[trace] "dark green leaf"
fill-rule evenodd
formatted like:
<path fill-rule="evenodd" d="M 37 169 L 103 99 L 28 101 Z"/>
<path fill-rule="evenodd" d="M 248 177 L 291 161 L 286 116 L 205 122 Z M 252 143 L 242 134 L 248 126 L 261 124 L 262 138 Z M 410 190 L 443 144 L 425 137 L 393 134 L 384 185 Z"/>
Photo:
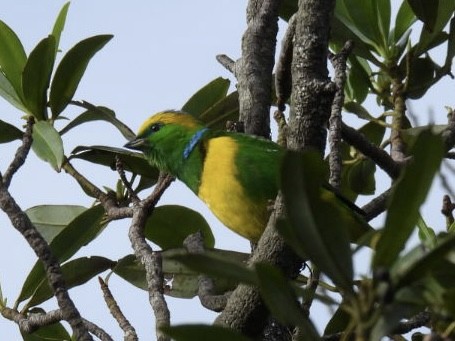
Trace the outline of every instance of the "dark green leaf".
<path fill-rule="evenodd" d="M 1 47 L 0 52 L 0 66 L 2 71 L 14 89 L 20 99 L 22 96 L 22 83 L 21 79 L 23 70 L 27 59 L 23 46 L 16 34 L 10 27 L 0 20 L 0 43 Z"/>
<path fill-rule="evenodd" d="M 127 255 L 118 261 L 114 268 L 112 270 L 113 272 L 128 282 L 141 289 L 147 290 L 146 275 L 144 266 L 138 261 L 135 255 Z"/>
<path fill-rule="evenodd" d="M 360 104 L 356 102 L 350 101 L 352 102 L 346 102 L 344 105 L 344 109 L 348 112 L 355 114 L 357 116 L 362 119 L 369 120 L 375 120 L 375 118 Z"/>
<path fill-rule="evenodd" d="M 37 229 L 46 240 L 49 243 L 75 218 L 87 210 L 85 207 L 73 205 L 40 205 L 29 208 L 25 212 Z"/>
<path fill-rule="evenodd" d="M 62 8 L 59 13 L 53 27 L 52 34 L 55 38 L 55 43 L 56 41 L 55 48 L 55 54 L 57 51 L 59 46 L 61 34 L 64 28 L 70 3 L 71 2 L 67 2 Z"/>
<path fill-rule="evenodd" d="M 413 12 L 409 5 L 408 1 L 403 1 L 399 9 L 395 20 L 394 37 L 395 38 L 394 42 L 397 43 L 407 31 L 408 31 L 412 24 L 416 21 L 416 17 Z"/>
<path fill-rule="evenodd" d="M 397 326 L 399 322 L 405 318 L 409 318 L 419 312 L 418 308 L 409 304 L 394 303 L 384 306 L 382 313 L 377 321 L 373 327 L 371 333 L 369 336 L 369 340 L 382 340 L 386 336 Z"/>
<path fill-rule="evenodd" d="M 445 65 L 451 65 L 452 61 L 455 56 L 455 18 L 452 18 L 450 22 L 450 28 L 448 42 L 447 53 L 445 63 Z"/>
<path fill-rule="evenodd" d="M 58 66 L 54 77 L 52 81 L 50 92 L 50 106 L 52 110 L 52 117 L 55 118 L 63 111 L 71 100 L 86 69 L 90 60 L 113 36 L 111 35 L 99 35 L 85 39 L 77 44 L 67 52 Z"/>
<path fill-rule="evenodd" d="M 25 333 L 21 332 L 22 337 L 24 341 L 71 341 L 72 339 L 70 335 L 66 330 L 61 323 L 56 323 L 51 325 L 42 327 L 30 334 Z"/>
<path fill-rule="evenodd" d="M 81 248 L 89 243 L 99 235 L 106 225 L 103 223 L 104 215 L 104 208 L 100 205 L 92 207 L 81 214 L 71 221 L 65 229 L 54 238 L 50 245 L 53 255 L 62 263 L 71 257 Z M 27 278 L 18 297 L 17 302 L 21 302 L 31 297 L 42 281 L 46 280 L 44 269 L 41 262 L 37 262 L 32 269 Z"/>
<path fill-rule="evenodd" d="M 376 170 L 376 165 L 371 159 L 365 158 L 361 158 L 350 167 L 347 175 L 347 179 L 350 187 L 352 191 L 359 194 L 366 195 L 370 195 L 375 193 L 375 179 L 374 175 Z"/>
<path fill-rule="evenodd" d="M 423 96 L 426 92 L 434 83 L 435 76 L 436 72 L 435 65 L 429 57 L 425 57 L 412 60 L 409 75 L 407 92 L 408 96 L 413 99 L 417 99 Z"/>
<path fill-rule="evenodd" d="M 373 259 L 374 268 L 383 267 L 388 268 L 394 263 L 413 230 L 417 221 L 419 214 L 419 209 L 426 197 L 433 180 L 435 174 L 439 168 L 444 152 L 443 143 L 441 137 L 428 130 L 423 132 L 418 136 L 417 140 L 412 149 L 413 160 L 406 167 L 397 183 L 392 196 L 389 202 L 389 208 L 384 229 L 377 245 L 376 252 Z"/>
<path fill-rule="evenodd" d="M 376 12 L 378 25 L 381 39 L 382 47 L 386 50 L 388 49 L 388 45 L 390 29 L 391 11 L 391 5 L 390 0 L 373 0 L 372 3 L 376 6 L 373 8 L 373 12 Z"/>
<path fill-rule="evenodd" d="M 327 324 L 324 331 L 323 335 L 326 335 L 324 336 L 340 333 L 345 331 L 348 326 L 351 319 L 351 317 L 342 303 L 335 312 L 332 316 L 330 320 Z"/>
<path fill-rule="evenodd" d="M 293 289 L 286 277 L 275 267 L 269 264 L 261 263 L 256 263 L 255 268 L 258 279 L 258 286 L 265 303 L 272 314 L 276 319 L 284 325 L 298 325 L 306 318 L 303 313 L 302 309 L 298 303 L 297 298 Z"/>
<path fill-rule="evenodd" d="M 307 256 L 325 273 L 338 285 L 348 292 L 352 292 L 352 284 L 353 274 L 351 252 L 348 234 L 348 224 L 354 223 L 353 219 L 341 212 L 339 206 L 334 205 L 334 195 L 330 192 L 321 192 L 323 171 L 323 164 L 319 156 L 314 153 L 297 154 L 288 152 L 284 159 L 282 175 L 282 188 L 290 224 L 285 224 L 279 229 L 288 243 L 302 256 Z"/>
<path fill-rule="evenodd" d="M 47 119 L 47 93 L 54 64 L 56 45 L 55 38 L 51 35 L 41 41 L 31 52 L 26 62 L 22 76 L 22 84 L 25 104 L 29 110 L 38 121 Z"/>
<path fill-rule="evenodd" d="M 184 325 L 168 327 L 162 328 L 163 333 L 164 332 L 175 341 L 204 340 L 231 341 L 252 341 L 250 339 L 234 331 L 234 330 L 214 325 L 201 325 L 193 324 L 191 325 Z"/>
<path fill-rule="evenodd" d="M 84 257 L 75 259 L 64 264 L 61 267 L 63 275 L 65 279 L 65 283 L 68 289 L 84 284 L 91 279 L 101 273 L 111 268 L 115 265 L 115 262 L 103 257 L 94 256 L 90 257 Z M 47 281 L 43 281 L 39 287 L 37 288 L 27 305 L 31 307 L 38 305 L 52 297 L 53 293 Z"/>
<path fill-rule="evenodd" d="M 377 146 L 381 146 L 380 145 L 383 140 L 384 136 L 386 130 L 384 124 L 380 124 L 384 122 L 384 117 L 379 117 L 381 118 L 369 122 L 360 128 L 359 129 L 358 131 L 362 134 L 372 143 Z"/>
<path fill-rule="evenodd" d="M 0 143 L 7 143 L 18 139 L 18 140 L 22 139 L 22 131 L 10 124 L 1 120 L 0 121 Z"/>
<path fill-rule="evenodd" d="M 218 102 L 199 116 L 198 118 L 208 126 L 214 129 L 220 129 L 224 130 L 226 127 L 226 123 L 229 119 L 234 121 L 238 120 L 239 114 L 238 91 L 235 91 L 230 94 Z"/>
<path fill-rule="evenodd" d="M 279 11 L 279 17 L 285 21 L 289 21 L 289 20 L 293 14 L 297 12 L 298 8 L 298 0 L 285 0 L 281 2 L 281 5 Z"/>
<path fill-rule="evenodd" d="M 370 78 L 371 70 L 367 62 L 363 59 L 354 56 L 350 58 L 350 62 L 351 66 L 349 70 L 347 81 L 347 85 L 352 93 L 351 98 L 355 100 L 360 104 L 364 101 L 368 94 L 369 90 L 372 86 Z"/>
<path fill-rule="evenodd" d="M 422 29 L 419 41 L 416 47 L 415 57 L 417 57 L 426 52 L 431 48 L 435 46 L 434 40 L 438 39 L 440 36 L 442 31 L 449 21 L 452 16 L 455 9 L 455 1 L 451 0 L 439 0 L 438 12 L 436 16 L 436 21 L 433 27 L 432 31 L 427 30 L 425 24 Z M 428 0 L 420 0 L 425 1 L 433 2 L 434 1 Z"/>
<path fill-rule="evenodd" d="M 163 249 L 177 248 L 182 246 L 185 239 L 188 235 L 195 233 L 199 231 L 202 233 L 205 247 L 210 248 L 214 246 L 215 241 L 209 225 L 201 214 L 187 207 L 175 205 L 163 205 L 155 208 L 152 214 L 147 220 L 144 232 L 146 238 L 158 245 Z"/>
<path fill-rule="evenodd" d="M 214 105 L 225 97 L 229 88 L 230 80 L 219 77 L 212 81 L 207 84 L 199 90 L 186 102 L 182 108 L 182 111 L 189 113 L 196 117 L 198 117 L 203 113 L 208 110 Z"/>
<path fill-rule="evenodd" d="M 64 158 L 63 142 L 59 134 L 51 124 L 47 121 L 40 121 L 35 123 L 33 127 L 33 133 L 32 135 L 33 139 L 32 148 L 36 155 L 46 162 L 50 163 L 55 170 L 59 171 L 63 162 Z"/>
<path fill-rule="evenodd" d="M 60 131 L 60 134 L 63 135 L 71 129 L 77 126 L 87 122 L 100 120 L 108 122 L 115 126 L 119 131 L 127 140 L 131 140 L 135 138 L 135 133 L 122 122 L 116 118 L 114 112 L 108 108 L 101 106 L 94 106 L 94 108 L 86 111 L 81 114 L 74 119 L 66 126 Z"/>
<path fill-rule="evenodd" d="M 115 157 L 118 156 L 123 164 L 125 170 L 128 171 L 145 176 L 151 179 L 157 179 L 159 172 L 156 168 L 150 165 L 145 158 L 142 153 L 136 153 L 123 149 L 104 146 L 77 146 L 72 152 L 70 159 L 82 159 L 94 163 L 109 167 L 115 171 Z"/>
<path fill-rule="evenodd" d="M 406 2 L 409 4 L 412 10 L 418 19 L 422 21 L 425 25 L 425 29 L 429 31 L 433 31 L 435 26 L 438 14 L 439 0 L 407 0 Z"/>

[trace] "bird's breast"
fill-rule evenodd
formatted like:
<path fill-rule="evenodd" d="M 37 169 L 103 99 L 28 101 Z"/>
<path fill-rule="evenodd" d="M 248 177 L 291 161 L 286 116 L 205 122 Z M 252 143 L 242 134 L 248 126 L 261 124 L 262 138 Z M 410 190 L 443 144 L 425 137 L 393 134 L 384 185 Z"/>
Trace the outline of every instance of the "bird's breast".
<path fill-rule="evenodd" d="M 198 191 L 198 195 L 208 206 L 221 222 L 234 231 L 251 240 L 257 240 L 262 233 L 268 216 L 266 209 L 262 203 L 257 203 L 248 196 L 239 180 L 238 172 L 242 170 L 237 166 L 236 159 L 239 146 L 237 141 L 231 137 L 226 136 L 209 139 L 207 147 L 207 151 L 202 172 L 201 181 Z"/>

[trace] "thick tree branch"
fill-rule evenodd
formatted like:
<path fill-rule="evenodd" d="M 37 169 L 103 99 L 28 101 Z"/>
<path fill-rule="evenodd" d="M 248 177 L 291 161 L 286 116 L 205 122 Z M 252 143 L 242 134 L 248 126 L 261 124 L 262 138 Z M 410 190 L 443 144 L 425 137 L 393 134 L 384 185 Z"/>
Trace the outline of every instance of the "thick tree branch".
<path fill-rule="evenodd" d="M 300 0 L 295 34 L 292 64 L 292 90 L 289 126 L 288 147 L 294 150 L 314 149 L 323 155 L 325 148 L 327 132 L 326 128 L 336 87 L 328 78 L 327 61 L 330 24 L 334 9 L 335 0 Z"/>
<path fill-rule="evenodd" d="M 262 136 L 266 138 L 270 138 L 270 111 L 272 87 L 272 72 L 274 63 L 276 44 L 276 37 L 278 30 L 278 11 L 282 0 L 249 0 L 247 8 L 247 28 L 242 38 L 242 57 L 236 61 L 234 72 L 238 82 L 240 117 L 240 121 L 244 122 L 245 133 Z"/>
<path fill-rule="evenodd" d="M 147 219 L 163 193 L 174 179 L 166 174 L 161 174 L 152 194 L 144 200 L 133 205 L 133 216 L 131 226 L 129 232 L 129 237 L 137 259 L 144 265 L 146 272 L 146 277 L 148 288 L 149 300 L 155 314 L 156 326 L 156 335 L 158 341 L 166 341 L 170 339 L 161 331 L 161 328 L 170 325 L 170 313 L 164 297 L 164 278 L 162 268 L 162 263 L 161 254 L 153 251 L 145 239 L 144 232 L 144 227 Z"/>

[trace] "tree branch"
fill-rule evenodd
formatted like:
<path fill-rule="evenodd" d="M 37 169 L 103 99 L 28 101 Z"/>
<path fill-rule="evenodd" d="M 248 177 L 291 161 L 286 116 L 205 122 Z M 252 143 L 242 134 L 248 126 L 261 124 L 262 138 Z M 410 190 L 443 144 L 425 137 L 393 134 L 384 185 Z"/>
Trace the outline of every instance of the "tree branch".
<path fill-rule="evenodd" d="M 341 131 L 343 139 L 349 144 L 353 146 L 358 150 L 364 155 L 368 157 L 377 165 L 387 173 L 392 179 L 396 179 L 400 173 L 400 164 L 393 160 L 390 155 L 380 148 L 370 142 L 364 135 L 360 133 L 356 130 L 342 123 L 342 129 Z"/>
<path fill-rule="evenodd" d="M 3 183 L 6 188 L 9 188 L 11 181 L 13 176 L 17 171 L 24 163 L 29 152 L 33 141 L 32 136 L 34 120 L 34 116 L 29 116 L 27 120 L 26 129 L 23 136 L 22 140 L 22 144 L 17 150 L 13 160 L 5 172 L 3 178 L 0 177 L 0 179 Z"/>
<path fill-rule="evenodd" d="M 329 142 L 330 148 L 329 161 L 330 173 L 329 184 L 338 189 L 339 189 L 341 181 L 342 162 L 341 151 L 341 129 L 342 121 L 341 114 L 344 101 L 344 90 L 346 79 L 346 62 L 354 46 L 352 41 L 348 41 L 343 48 L 337 55 L 329 54 L 329 57 L 335 70 L 335 79 L 334 81 L 337 88 L 332 106 L 331 114 L 329 120 Z"/>
<path fill-rule="evenodd" d="M 131 225 L 129 232 L 129 237 L 137 259 L 144 265 L 146 272 L 146 277 L 150 303 L 154 311 L 156 322 L 156 335 L 158 341 L 166 341 L 170 339 L 161 331 L 161 328 L 170 325 L 170 313 L 164 297 L 164 278 L 162 268 L 162 261 L 160 252 L 154 252 L 145 240 L 144 233 L 144 227 L 147 219 L 163 193 L 174 179 L 166 174 L 160 174 L 159 179 L 151 195 L 143 201 L 136 203 L 133 207 L 133 215 Z"/>
<path fill-rule="evenodd" d="M 247 28 L 242 38 L 242 57 L 236 63 L 234 70 L 234 74 L 238 81 L 240 119 L 244 124 L 246 133 L 270 138 L 270 111 L 272 87 L 272 72 L 274 64 L 276 41 L 276 37 L 278 30 L 278 11 L 282 0 L 249 0 L 247 7 Z"/>
<path fill-rule="evenodd" d="M 124 333 L 124 341 L 137 341 L 138 339 L 136 332 L 134 328 L 122 312 L 111 292 L 109 288 L 107 283 L 100 277 L 98 278 L 105 302 L 111 314 L 115 319 Z"/>

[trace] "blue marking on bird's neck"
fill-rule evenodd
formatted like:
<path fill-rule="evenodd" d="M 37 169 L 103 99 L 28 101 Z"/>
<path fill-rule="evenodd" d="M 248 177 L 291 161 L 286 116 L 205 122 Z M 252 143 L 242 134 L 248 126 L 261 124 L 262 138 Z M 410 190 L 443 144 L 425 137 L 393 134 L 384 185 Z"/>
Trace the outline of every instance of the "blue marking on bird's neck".
<path fill-rule="evenodd" d="M 186 146 L 183 152 L 183 158 L 186 159 L 188 158 L 190 154 L 201 139 L 203 135 L 203 134 L 209 129 L 205 127 L 195 132 Z"/>

